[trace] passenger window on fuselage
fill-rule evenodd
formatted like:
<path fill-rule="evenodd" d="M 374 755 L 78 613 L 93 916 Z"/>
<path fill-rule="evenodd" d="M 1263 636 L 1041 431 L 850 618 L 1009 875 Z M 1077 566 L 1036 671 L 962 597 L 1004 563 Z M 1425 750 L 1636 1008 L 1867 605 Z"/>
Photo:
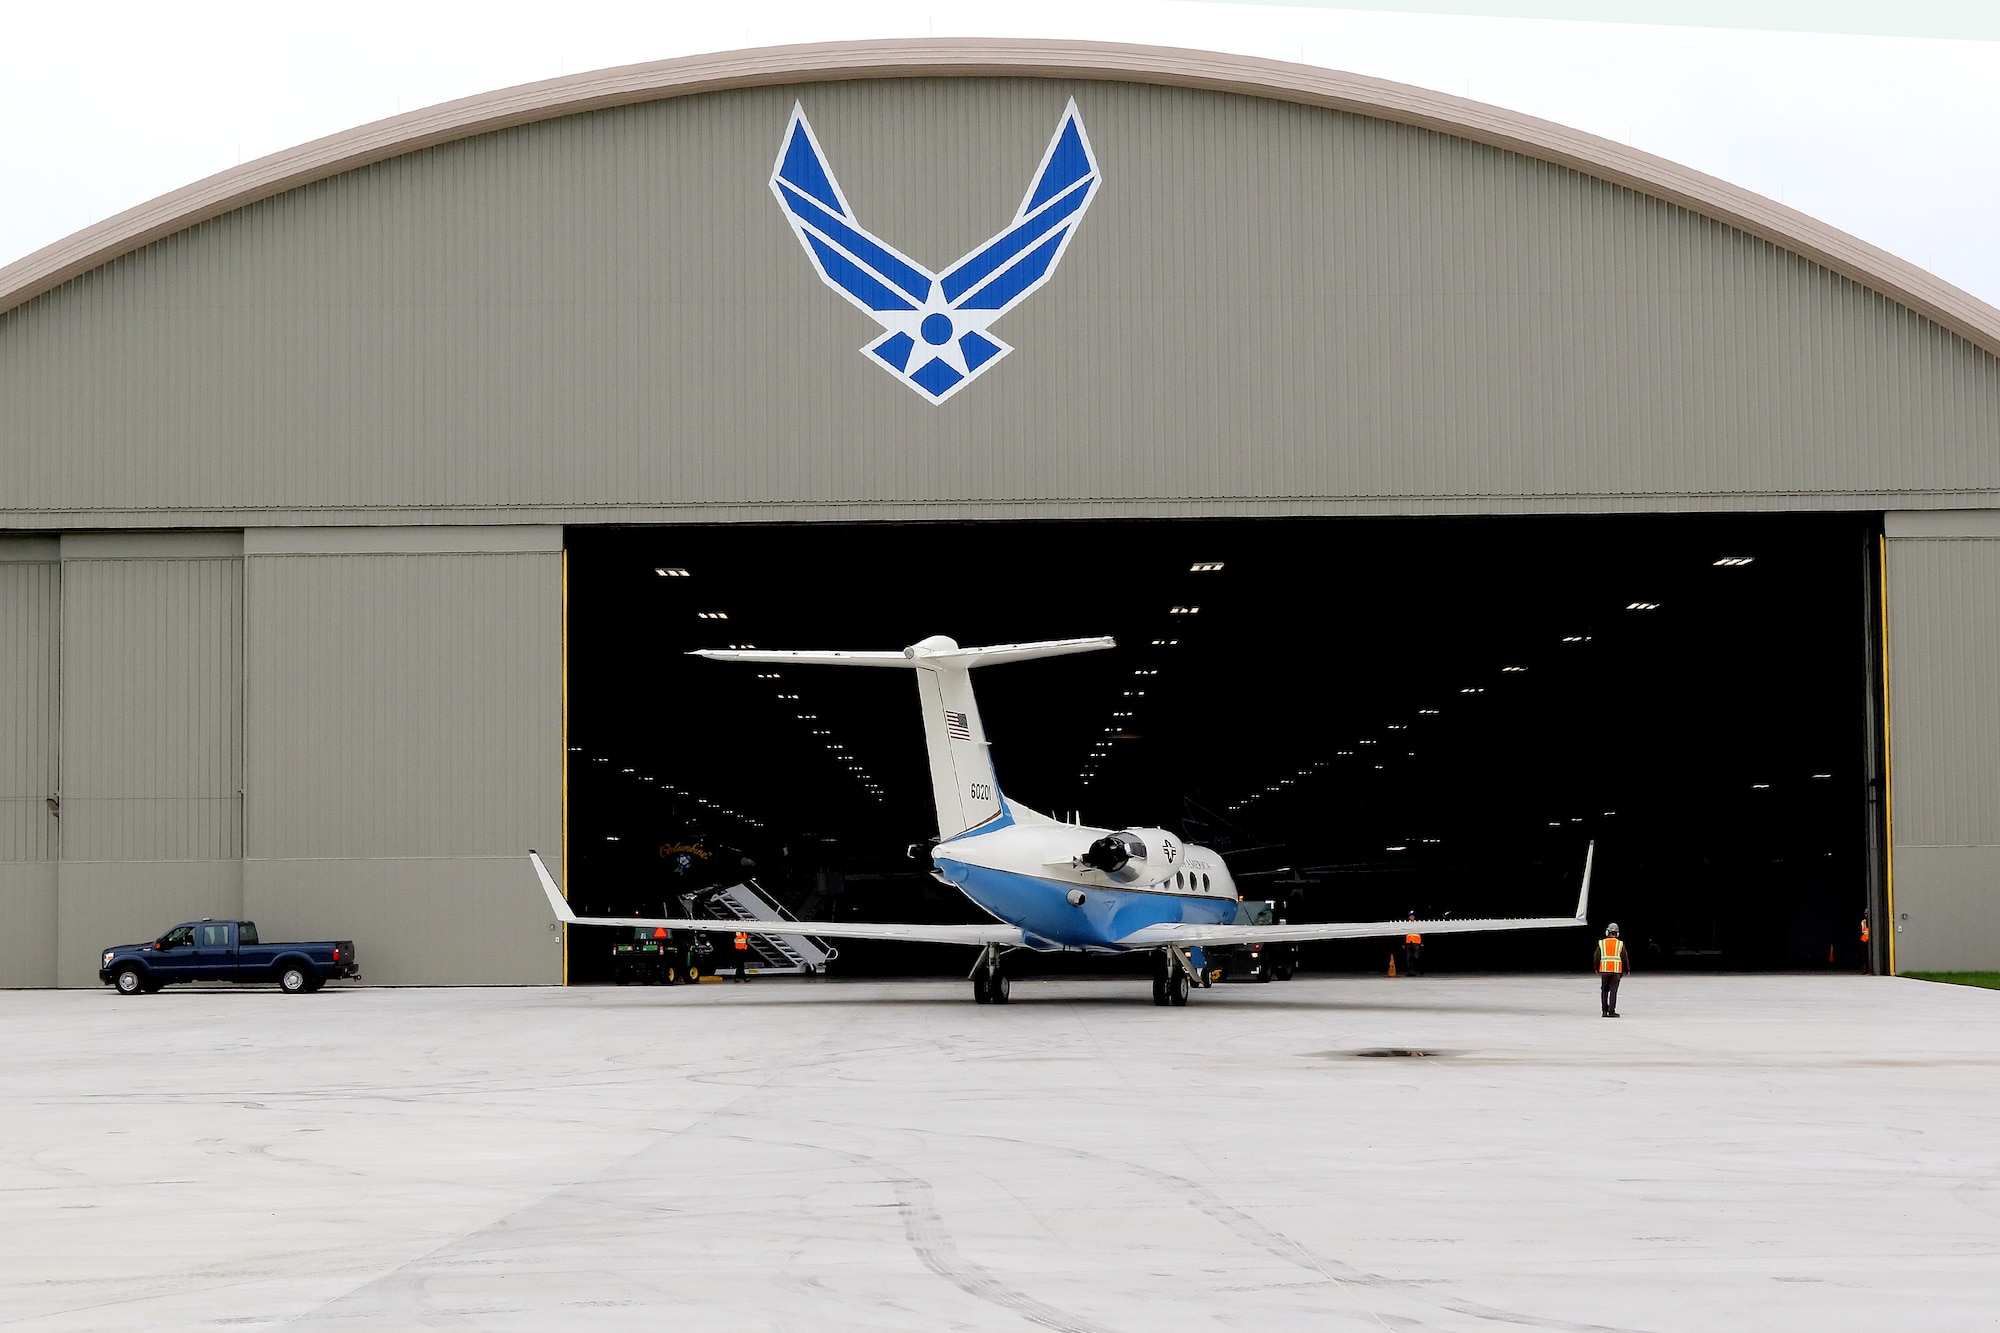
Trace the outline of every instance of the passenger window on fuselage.
<path fill-rule="evenodd" d="M 242 922 L 239 927 L 238 936 L 238 945 L 255 945 L 259 943 L 257 929 L 254 922 Z"/>
<path fill-rule="evenodd" d="M 201 943 L 202 947 L 226 947 L 229 941 L 227 924 L 211 924 L 200 927 Z"/>
<path fill-rule="evenodd" d="M 1210 876 L 1204 872 L 1201 877 L 1201 885 L 1204 892 L 1209 891 L 1211 886 Z"/>

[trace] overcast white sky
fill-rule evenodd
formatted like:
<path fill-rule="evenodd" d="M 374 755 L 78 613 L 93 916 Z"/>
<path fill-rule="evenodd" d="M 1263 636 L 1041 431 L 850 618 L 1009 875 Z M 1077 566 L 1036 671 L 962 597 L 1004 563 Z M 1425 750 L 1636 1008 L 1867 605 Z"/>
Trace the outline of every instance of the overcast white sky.
<path fill-rule="evenodd" d="M 347 0 L 338 6 L 205 0 L 56 4 L 0 0 L 7 59 L 0 91 L 0 265 L 94 221 L 236 163 L 390 114 L 484 90 L 588 69 L 754 45 L 888 36 L 975 35 L 1067 37 L 1201 47 L 1300 61 L 1391 78 L 1503 105 L 1629 143 L 1773 196 L 1924 266 L 1997 305 L 2000 294 L 2000 42 L 1151 0 L 992 0 L 984 5 L 916 0 L 861 5 L 763 0 L 675 4 L 604 0 Z"/>

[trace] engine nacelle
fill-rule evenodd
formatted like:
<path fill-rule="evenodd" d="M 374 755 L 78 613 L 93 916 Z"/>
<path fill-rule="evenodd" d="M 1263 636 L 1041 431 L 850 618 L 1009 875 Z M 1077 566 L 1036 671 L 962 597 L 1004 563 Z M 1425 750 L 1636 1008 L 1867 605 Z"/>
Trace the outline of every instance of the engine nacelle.
<path fill-rule="evenodd" d="M 1154 866 L 1176 864 L 1182 854 L 1178 840 L 1164 830 L 1150 828 L 1123 830 L 1109 834 L 1095 841 L 1076 861 L 1079 868 L 1090 868 L 1101 872 L 1114 882 L 1125 884 L 1158 878 L 1160 873 Z"/>

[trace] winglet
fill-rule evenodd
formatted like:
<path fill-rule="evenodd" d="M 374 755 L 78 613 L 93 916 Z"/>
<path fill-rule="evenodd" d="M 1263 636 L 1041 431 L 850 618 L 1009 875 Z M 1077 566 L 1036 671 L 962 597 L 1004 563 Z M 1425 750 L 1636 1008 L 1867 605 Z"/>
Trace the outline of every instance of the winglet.
<path fill-rule="evenodd" d="M 1576 909 L 1575 920 L 1577 924 L 1587 924 L 1587 911 L 1594 859 L 1595 841 L 1591 840 L 1587 847 L 1586 858 L 1579 898 Z"/>
<path fill-rule="evenodd" d="M 528 855 L 556 917 L 562 922 L 574 924 L 578 919 L 568 906 L 566 899 L 537 852 L 530 848 Z"/>

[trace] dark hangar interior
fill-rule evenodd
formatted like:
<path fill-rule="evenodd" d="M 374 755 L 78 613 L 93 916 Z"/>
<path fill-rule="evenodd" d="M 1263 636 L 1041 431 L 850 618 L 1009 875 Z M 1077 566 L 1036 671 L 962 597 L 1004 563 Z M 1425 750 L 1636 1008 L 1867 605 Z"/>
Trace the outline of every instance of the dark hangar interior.
<path fill-rule="evenodd" d="M 1094 826 L 1161 825 L 1224 853 L 1246 897 L 1280 899 L 1294 920 L 1567 914 L 1590 841 L 1598 845 L 1591 922 L 1620 921 L 1640 968 L 1766 970 L 1855 966 L 1870 869 L 1875 522 L 1855 515 L 1724 517 L 1181 520 L 571 528 L 567 540 L 567 817 L 572 899 L 583 913 L 660 913 L 681 890 L 748 876 L 806 919 L 979 920 L 978 910 L 909 855 L 935 833 L 915 687 L 903 671 L 724 664 L 687 656 L 696 647 L 894 649 L 938 633 L 968 644 L 1115 635 L 1115 651 L 979 670 L 975 679 L 1002 789 L 1015 801 Z M 1588 931 L 1438 937 L 1425 960 L 1436 971 L 1580 968 L 1589 954 Z M 837 967 L 844 974 L 963 972 L 962 949 L 845 943 Z M 1381 972 L 1391 946 L 1373 941 L 1308 945 L 1305 968 Z M 578 928 L 570 941 L 571 980 L 606 980 L 613 932 Z M 1042 956 L 1021 971 L 1113 970 L 1123 961 Z"/>

